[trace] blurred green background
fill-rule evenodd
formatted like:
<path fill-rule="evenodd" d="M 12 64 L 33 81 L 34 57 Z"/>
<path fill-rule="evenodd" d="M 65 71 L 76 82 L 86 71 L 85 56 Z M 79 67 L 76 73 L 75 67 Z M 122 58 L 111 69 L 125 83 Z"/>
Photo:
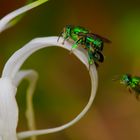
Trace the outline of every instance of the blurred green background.
<path fill-rule="evenodd" d="M 119 82 L 113 82 L 112 78 L 117 75 L 125 73 L 129 73 L 140 76 L 140 64 L 139 60 L 140 46 L 140 2 L 135 0 L 132 1 L 118 0 L 51 0 L 50 1 L 28 12 L 18 24 L 2 33 L 0 37 L 0 71 L 2 71 L 4 65 L 10 56 L 17 50 L 32 39 L 38 37 L 58 35 L 62 28 L 67 24 L 81 25 L 88 28 L 93 32 L 108 38 L 113 42 L 110 45 L 106 44 L 104 48 L 105 62 L 98 67 L 99 81 L 99 85 L 96 97 L 94 101 L 93 105 L 87 115 L 75 125 L 61 132 L 54 134 L 50 134 L 38 137 L 38 140 L 133 140 L 131 139 L 140 140 L 140 102 L 136 100 L 134 94 L 129 94 L 126 88 L 120 85 Z M 74 118 L 83 108 L 87 103 L 90 93 L 90 78 L 88 72 L 81 62 L 73 55 L 70 55 L 68 51 L 57 47 L 53 47 L 41 50 L 34 54 L 27 60 L 22 69 L 33 69 L 37 70 L 39 74 L 39 78 L 33 101 L 34 103 L 36 120 L 38 129 L 55 127 L 63 124 Z M 25 100 L 26 96 L 25 92 L 28 86 L 28 81 L 23 81 L 18 89 L 17 99 L 20 111 L 18 131 L 27 130 L 26 118 L 24 114 L 26 106 Z M 23 0 L 0 0 L 0 18 L 12 11 L 24 5 L 27 1 Z"/>

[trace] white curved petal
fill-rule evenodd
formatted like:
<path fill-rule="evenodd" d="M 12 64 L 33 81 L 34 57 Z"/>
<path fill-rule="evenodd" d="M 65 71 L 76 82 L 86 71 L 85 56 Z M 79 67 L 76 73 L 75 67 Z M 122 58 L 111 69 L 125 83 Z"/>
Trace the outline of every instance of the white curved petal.
<path fill-rule="evenodd" d="M 16 89 L 16 88 L 10 79 L 6 78 L 1 78 L 0 81 L 0 138 L 3 140 L 17 140 L 16 131 L 18 120 L 18 109 L 15 97 Z"/>
<path fill-rule="evenodd" d="M 59 127 L 54 128 L 46 129 L 31 131 L 27 131 L 18 133 L 18 138 L 21 139 L 27 138 L 33 136 L 41 135 L 46 134 L 53 133 L 64 130 L 65 129 L 71 126 L 80 120 L 87 112 L 91 106 L 95 97 L 96 93 L 98 80 L 97 73 L 95 66 L 91 66 L 90 70 L 91 82 L 91 86 L 92 86 L 90 98 L 87 105 L 86 106 L 78 116 L 77 116 L 71 121 Z"/>
<path fill-rule="evenodd" d="M 59 37 L 45 37 L 43 38 L 37 38 L 31 41 L 22 48 L 13 54 L 13 56 L 9 59 L 4 68 L 2 75 L 2 77 L 10 77 L 11 79 L 15 79 L 16 75 L 16 74 L 19 70 L 21 66 L 24 62 L 30 55 L 38 50 L 46 47 L 55 46 L 59 46 L 66 49 L 70 51 L 72 46 L 70 43 L 66 42 L 65 45 L 61 45 L 63 44 L 61 43 L 63 39 L 61 37 L 60 42 L 60 43 L 57 42 L 57 38 Z M 66 124 L 59 127 L 48 129 L 32 131 L 22 132 L 18 134 L 19 139 L 20 138 L 24 138 L 29 137 L 33 135 L 38 135 L 51 133 L 60 131 L 69 127 L 81 119 L 86 113 L 89 109 L 92 104 L 93 101 L 96 93 L 98 80 L 96 68 L 94 64 L 90 67 L 89 74 L 90 72 L 90 74 L 92 86 L 91 91 L 91 95 L 88 103 L 86 106 L 78 116 L 71 121 Z M 73 52 L 87 68 L 88 70 L 89 66 L 87 58 L 87 55 L 85 54 L 81 51 L 77 49 L 76 48 Z"/>
<path fill-rule="evenodd" d="M 13 81 L 14 84 L 17 88 L 18 86 L 23 79 L 27 79 L 30 83 L 31 84 L 36 83 L 36 82 L 38 78 L 38 73 L 34 70 L 20 70 L 16 75 L 15 79 Z"/>
<path fill-rule="evenodd" d="M 38 0 L 36 1 L 31 3 L 16 10 L 10 13 L 4 17 L 0 20 L 0 33 L 6 29 L 10 27 L 10 24 L 9 24 L 11 20 L 12 20 L 18 16 L 36 7 L 48 1 L 49 0 Z"/>
<path fill-rule="evenodd" d="M 7 62 L 4 68 L 2 73 L 2 77 L 10 77 L 11 79 L 15 79 L 14 78 L 16 74 L 19 70 L 21 66 L 28 57 L 35 52 L 40 49 L 47 47 L 56 46 L 61 47 L 70 51 L 71 49 L 71 44 L 67 42 L 66 41 L 64 45 L 62 45 L 61 41 L 62 43 L 63 37 L 62 39 L 61 37 L 59 42 L 57 42 L 58 37 L 44 37 L 40 38 L 37 38 L 32 40 L 20 49 L 13 54 L 12 56 Z M 87 57 L 81 50 L 75 49 L 74 48 L 73 52 L 82 63 L 88 68 L 89 66 L 87 59 Z"/>

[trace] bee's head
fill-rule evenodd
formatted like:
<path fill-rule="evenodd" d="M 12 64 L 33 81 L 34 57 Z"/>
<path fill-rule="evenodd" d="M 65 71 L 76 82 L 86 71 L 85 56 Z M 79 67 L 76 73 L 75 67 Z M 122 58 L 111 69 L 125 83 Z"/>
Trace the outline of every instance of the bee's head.
<path fill-rule="evenodd" d="M 129 85 L 131 81 L 131 75 L 129 74 L 125 74 L 123 75 L 122 75 L 120 79 L 120 83 L 125 85 Z"/>
<path fill-rule="evenodd" d="M 74 26 L 70 25 L 66 25 L 63 30 L 63 31 L 62 35 L 64 39 L 67 39 L 70 35 L 71 28 Z"/>

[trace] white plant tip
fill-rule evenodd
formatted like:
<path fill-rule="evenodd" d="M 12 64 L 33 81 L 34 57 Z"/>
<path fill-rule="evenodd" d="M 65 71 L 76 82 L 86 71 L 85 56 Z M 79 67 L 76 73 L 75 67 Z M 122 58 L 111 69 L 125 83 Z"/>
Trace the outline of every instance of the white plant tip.
<path fill-rule="evenodd" d="M 70 51 L 72 46 L 72 44 L 67 42 L 66 41 L 64 45 L 62 45 L 62 42 L 63 38 L 60 38 L 59 42 L 57 42 L 58 37 L 41 37 L 43 38 L 38 38 L 34 39 L 28 43 L 16 52 L 13 55 L 7 62 L 2 73 L 2 78 L 7 78 L 7 77 L 12 80 L 15 81 L 18 71 L 19 73 L 20 68 L 27 58 L 32 54 L 40 49 L 47 47 L 53 46 L 57 46 L 61 47 Z M 96 68 L 96 67 L 94 64 L 90 66 L 89 72 L 91 79 L 91 95 L 89 100 L 86 106 L 81 112 L 80 114 L 76 116 L 73 120 L 59 127 L 47 129 L 38 130 L 34 130 L 22 132 L 18 133 L 18 138 L 20 139 L 27 138 L 32 136 L 45 134 L 57 132 L 65 129 L 71 126 L 81 119 L 87 112 L 91 106 L 95 96 L 98 84 L 98 78 Z M 87 68 L 88 70 L 89 66 L 87 56 L 84 52 L 78 49 L 73 50 L 73 52 L 76 56 Z M 19 82 L 14 82 L 17 83 Z"/>
<path fill-rule="evenodd" d="M 36 1 L 31 3 L 16 10 L 10 13 L 4 17 L 0 20 L 0 33 L 6 29 L 12 26 L 13 24 L 11 22 L 13 19 L 22 14 L 40 5 L 48 1 L 49 0 L 36 0 Z"/>

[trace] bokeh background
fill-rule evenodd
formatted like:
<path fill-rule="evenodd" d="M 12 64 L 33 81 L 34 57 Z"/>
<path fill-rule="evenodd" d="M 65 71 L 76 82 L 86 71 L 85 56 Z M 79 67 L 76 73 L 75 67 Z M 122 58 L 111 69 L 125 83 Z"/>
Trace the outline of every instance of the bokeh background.
<path fill-rule="evenodd" d="M 93 32 L 108 38 L 113 42 L 110 45 L 106 44 L 104 48 L 105 62 L 98 67 L 99 81 L 99 85 L 96 97 L 90 110 L 85 117 L 73 126 L 61 132 L 54 134 L 50 134 L 38 137 L 38 140 L 133 140 L 131 139 L 140 140 L 140 101 L 136 101 L 135 94 L 130 94 L 125 87 L 119 84 L 119 81 L 112 81 L 113 77 L 125 73 L 129 73 L 140 76 L 140 2 L 135 0 L 132 1 L 118 0 L 51 0 L 50 1 L 32 10 L 25 14 L 21 21 L 17 23 L 14 27 L 7 30 L 0 35 L 0 71 L 2 72 L 4 65 L 10 56 L 17 50 L 32 39 L 38 37 L 58 35 L 62 28 L 67 24 L 81 25 L 88 28 Z M 24 69 L 36 69 L 40 75 L 33 100 L 37 125 L 37 129 L 55 127 L 63 124 L 74 118 L 83 108 L 87 103 L 90 93 L 90 78 L 87 70 L 79 60 L 74 55 L 70 55 L 69 52 L 63 49 L 55 47 L 45 49 L 41 50 L 31 56 L 22 67 Z M 25 116 L 26 100 L 26 90 L 28 86 L 28 81 L 23 81 L 18 89 L 17 98 L 20 111 L 18 131 L 27 130 L 27 125 Z M 24 5 L 27 1 L 23 0 L 0 0 L 0 18 L 12 11 Z"/>

